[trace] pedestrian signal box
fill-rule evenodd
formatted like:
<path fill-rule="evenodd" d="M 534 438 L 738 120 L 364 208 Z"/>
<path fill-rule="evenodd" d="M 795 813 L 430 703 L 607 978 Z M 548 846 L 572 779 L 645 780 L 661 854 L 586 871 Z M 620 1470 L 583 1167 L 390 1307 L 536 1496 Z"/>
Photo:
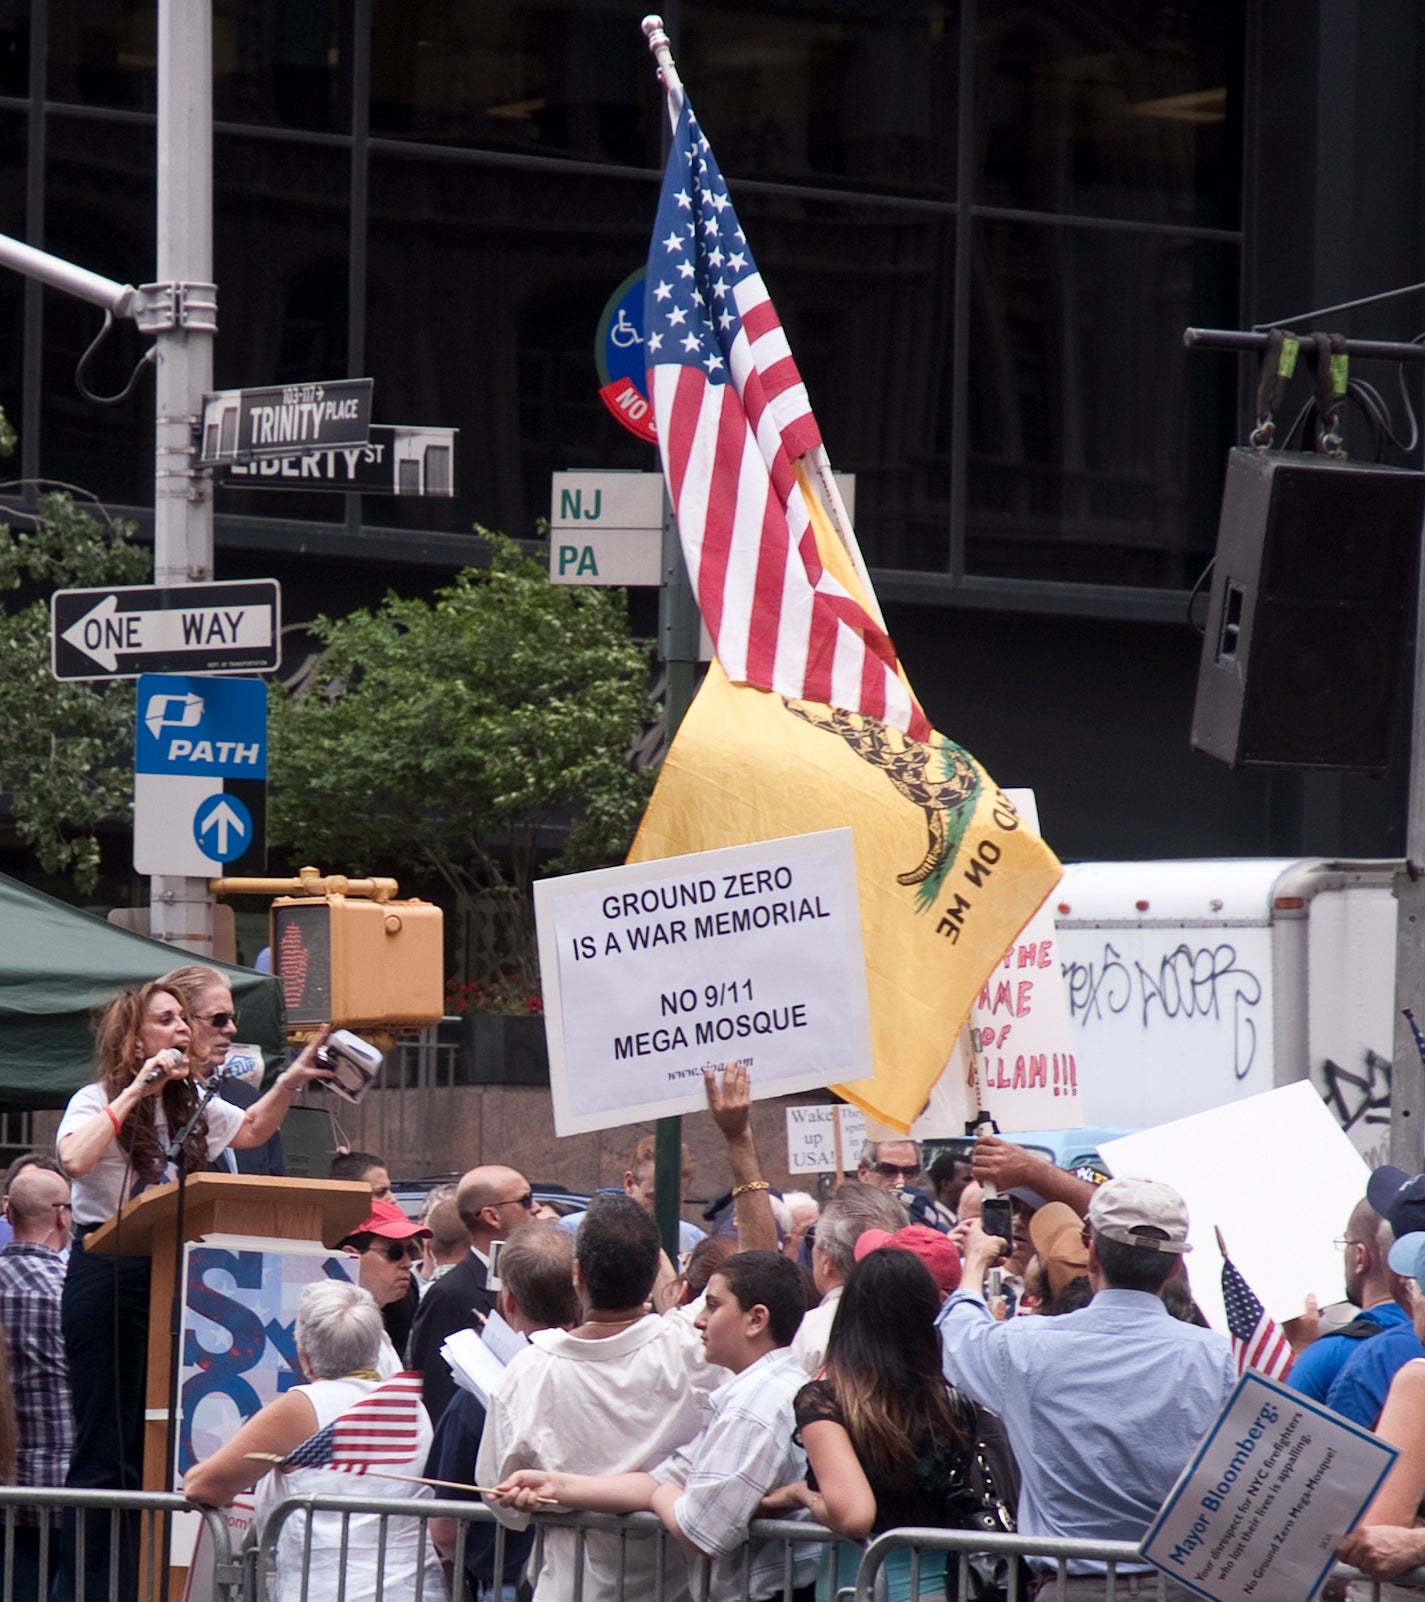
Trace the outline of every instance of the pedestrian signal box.
<path fill-rule="evenodd" d="M 330 894 L 275 899 L 270 911 L 271 968 L 282 984 L 289 1026 L 303 1030 L 329 1021 L 335 1026 L 361 1030 L 417 1028 L 438 1022 L 443 1013 L 444 988 L 443 915 L 439 907 L 420 901 L 377 901 Z"/>

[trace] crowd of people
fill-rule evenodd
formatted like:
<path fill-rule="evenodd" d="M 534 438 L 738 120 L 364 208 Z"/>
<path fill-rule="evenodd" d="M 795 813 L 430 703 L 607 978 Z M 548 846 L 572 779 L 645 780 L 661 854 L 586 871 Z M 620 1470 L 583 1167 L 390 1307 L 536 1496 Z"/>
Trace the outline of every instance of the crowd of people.
<path fill-rule="evenodd" d="M 924 1169 L 914 1140 L 868 1142 L 855 1175 L 825 1198 L 773 1190 L 758 1162 L 745 1069 L 706 1075 L 708 1106 L 726 1150 L 727 1190 L 666 1256 L 653 1220 L 654 1153 L 636 1150 L 620 1189 L 599 1193 L 572 1219 L 540 1209 L 526 1176 L 508 1165 L 480 1166 L 431 1193 L 415 1221 L 394 1202 L 388 1168 L 374 1153 L 343 1153 L 332 1175 L 370 1185 L 370 1214 L 342 1242 L 353 1276 L 306 1287 L 294 1336 L 300 1377 L 187 1474 L 185 1494 L 215 1508 L 255 1490 L 258 1521 L 288 1497 L 485 1498 L 499 1523 L 319 1513 L 285 1524 L 277 1548 L 277 1598 L 345 1596 L 568 1599 L 609 1602 L 696 1596 L 706 1562 L 710 1602 L 813 1602 L 852 1582 L 862 1542 L 895 1527 L 1017 1530 L 1033 1538 L 1139 1542 L 1237 1379 L 1229 1339 L 1207 1326 L 1187 1283 L 1188 1210 L 1170 1186 L 1127 1176 L 1094 1183 L 992 1134 Z M 95 1076 L 65 1110 L 54 1155 L 30 1154 L 6 1175 L 0 1279 L 0 1473 L 16 1485 L 140 1488 L 148 1307 L 147 1259 L 86 1253 L 84 1239 L 145 1188 L 267 1148 L 298 1088 L 323 1074 L 314 1041 L 265 1093 L 199 1104 L 206 1080 L 237 1032 L 232 996 L 215 970 L 189 967 L 114 999 L 99 1021 Z M 1425 1563 L 1425 1296 L 1425 1177 L 1377 1168 L 1340 1241 L 1349 1320 L 1309 1311 L 1289 1329 L 1297 1355 L 1288 1383 L 1401 1447 L 1395 1467 L 1340 1555 L 1377 1579 Z M 138 1557 L 127 1521 L 91 1520 L 80 1560 L 72 1525 L 20 1508 L 10 1538 L 16 1598 L 39 1597 L 42 1567 L 55 1573 L 50 1596 L 85 1594 L 135 1596 Z M 518 1350 L 479 1396 L 446 1359 L 450 1336 L 502 1320 Z M 924 1556 L 917 1570 L 900 1554 L 882 1567 L 880 1596 L 957 1598 L 957 1572 Z M 548 1509 L 655 1514 L 670 1539 L 553 1524 L 536 1545 L 530 1517 Z M 1024 1594 L 1051 1583 L 1067 1602 L 1102 1602 L 1110 1581 L 1103 1562 L 1071 1560 L 1066 1578 L 1030 1558 Z M 829 1562 L 824 1541 L 746 1543 L 755 1517 L 802 1520 L 842 1538 Z M 405 1420 L 396 1444 L 352 1465 L 354 1425 L 374 1417 Z M 1114 1596 L 1188 1595 L 1145 1564 L 1113 1575 Z M 978 1576 L 973 1602 L 1003 1596 L 1004 1567 Z"/>

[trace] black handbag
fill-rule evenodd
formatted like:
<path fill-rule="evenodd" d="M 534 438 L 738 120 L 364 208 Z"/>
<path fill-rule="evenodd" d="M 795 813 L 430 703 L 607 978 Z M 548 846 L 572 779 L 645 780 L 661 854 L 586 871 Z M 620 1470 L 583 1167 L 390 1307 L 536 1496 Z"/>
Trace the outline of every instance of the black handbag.
<path fill-rule="evenodd" d="M 990 1534 L 1015 1533 L 1014 1511 L 1019 1495 L 1019 1473 L 1009 1443 L 997 1416 L 974 1404 L 973 1444 L 947 1491 L 947 1527 Z M 973 1553 L 964 1558 L 965 1588 L 959 1589 L 960 1555 L 951 1553 L 947 1567 L 947 1596 L 957 1602 L 1008 1602 L 1012 1570 L 1018 1570 L 1017 1597 L 1027 1598 L 1030 1575 L 1023 1559 L 1005 1554 Z"/>

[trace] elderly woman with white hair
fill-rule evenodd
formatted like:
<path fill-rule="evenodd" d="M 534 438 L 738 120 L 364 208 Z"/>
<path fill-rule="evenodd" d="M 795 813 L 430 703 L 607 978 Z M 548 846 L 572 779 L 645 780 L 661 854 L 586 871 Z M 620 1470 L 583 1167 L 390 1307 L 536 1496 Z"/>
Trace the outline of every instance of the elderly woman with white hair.
<path fill-rule="evenodd" d="M 256 1519 L 260 1528 L 280 1501 L 306 1495 L 411 1498 L 430 1498 L 430 1488 L 391 1476 L 420 1476 L 432 1441 L 432 1427 L 418 1395 L 410 1395 L 412 1428 L 408 1455 L 395 1462 L 389 1456 L 360 1476 L 328 1465 L 330 1455 L 311 1439 L 364 1402 L 382 1384 L 376 1369 L 383 1328 L 379 1311 L 369 1292 L 345 1280 L 325 1280 L 306 1286 L 300 1299 L 295 1332 L 299 1363 L 310 1382 L 284 1392 L 243 1425 L 227 1443 L 187 1472 L 183 1490 L 190 1500 L 217 1508 L 229 1505 L 239 1493 L 257 1484 Z M 443 1575 L 422 1523 L 414 1518 L 320 1512 L 288 1516 L 278 1537 L 275 1602 L 294 1602 L 304 1594 L 304 1553 L 311 1535 L 304 1595 L 311 1601 L 340 1596 L 347 1602 L 367 1602 L 379 1593 L 385 1602 L 406 1602 L 415 1596 L 418 1572 L 424 1570 L 422 1597 L 435 1602 L 447 1595 Z M 284 1459 L 309 1441 L 310 1466 L 264 1469 L 263 1460 Z M 345 1553 L 345 1581 L 341 1583 L 342 1549 Z"/>

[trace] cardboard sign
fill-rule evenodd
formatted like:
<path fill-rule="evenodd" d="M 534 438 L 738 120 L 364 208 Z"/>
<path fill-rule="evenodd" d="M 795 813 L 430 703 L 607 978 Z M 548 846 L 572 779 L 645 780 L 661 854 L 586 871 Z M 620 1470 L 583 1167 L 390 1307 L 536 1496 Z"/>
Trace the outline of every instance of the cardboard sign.
<path fill-rule="evenodd" d="M 750 1068 L 755 1098 L 788 1093 L 870 1075 L 873 1064 L 851 829 L 844 828 L 541 881 L 534 886 L 555 1127 L 559 1136 L 700 1109 L 706 1105 L 702 1070 L 738 1061 Z"/>
<path fill-rule="evenodd" d="M 1100 1153 L 1114 1175 L 1153 1178 L 1175 1187 L 1188 1203 L 1192 1251 L 1185 1259 L 1193 1295 L 1214 1329 L 1227 1330 L 1221 1287 L 1221 1258 L 1213 1233 L 1219 1227 L 1234 1263 L 1268 1312 L 1280 1322 L 1300 1314 L 1308 1291 L 1324 1306 L 1341 1298 L 1343 1262 L 1331 1241 L 1343 1231 L 1352 1208 L 1364 1197 L 1368 1173 L 1365 1164 L 1310 1082 L 1299 1082 L 1100 1145 Z M 1309 1182 L 1288 1183 L 1291 1176 L 1309 1176 Z"/>
<path fill-rule="evenodd" d="M 1251 1370 L 1240 1379 L 1143 1540 L 1140 1554 L 1175 1580 L 1213 1602 L 1309 1602 L 1335 1564 L 1335 1545 L 1355 1524 L 1374 1497 L 1399 1452 L 1397 1448 L 1279 1384 Z"/>
<path fill-rule="evenodd" d="M 837 1171 L 845 1173 L 855 1169 L 861 1145 L 867 1139 L 865 1115 L 858 1109 L 845 1104 L 789 1106 L 786 1110 L 788 1169 L 792 1174 Z"/>

